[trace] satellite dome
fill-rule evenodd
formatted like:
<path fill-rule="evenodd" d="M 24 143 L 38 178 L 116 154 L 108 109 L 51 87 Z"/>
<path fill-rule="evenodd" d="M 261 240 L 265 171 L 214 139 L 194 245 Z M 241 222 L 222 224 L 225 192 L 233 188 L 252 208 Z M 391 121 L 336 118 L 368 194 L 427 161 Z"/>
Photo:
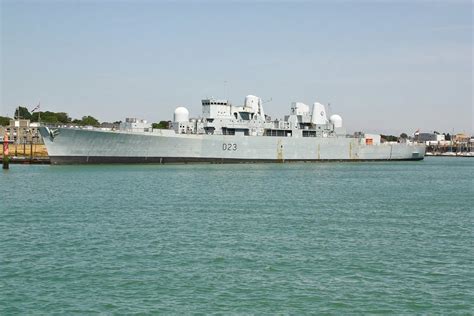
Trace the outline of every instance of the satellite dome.
<path fill-rule="evenodd" d="M 188 122 L 189 120 L 189 111 L 184 107 L 177 107 L 174 112 L 174 122 Z"/>
<path fill-rule="evenodd" d="M 340 115 L 334 114 L 330 116 L 330 122 L 333 123 L 335 128 L 339 128 L 342 127 L 342 119 Z"/>

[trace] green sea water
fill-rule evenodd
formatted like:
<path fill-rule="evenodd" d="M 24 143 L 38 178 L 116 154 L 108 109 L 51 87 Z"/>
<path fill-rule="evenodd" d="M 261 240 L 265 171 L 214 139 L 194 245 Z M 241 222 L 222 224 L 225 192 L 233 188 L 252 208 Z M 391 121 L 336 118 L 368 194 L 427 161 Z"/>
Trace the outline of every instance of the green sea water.
<path fill-rule="evenodd" d="M 418 162 L 261 164 L 205 165 L 37 166 L 11 165 L 10 170 L 0 173 L 0 314 L 196 314 L 382 314 L 473 314 L 474 290 L 473 261 L 474 158 L 431 158 Z"/>

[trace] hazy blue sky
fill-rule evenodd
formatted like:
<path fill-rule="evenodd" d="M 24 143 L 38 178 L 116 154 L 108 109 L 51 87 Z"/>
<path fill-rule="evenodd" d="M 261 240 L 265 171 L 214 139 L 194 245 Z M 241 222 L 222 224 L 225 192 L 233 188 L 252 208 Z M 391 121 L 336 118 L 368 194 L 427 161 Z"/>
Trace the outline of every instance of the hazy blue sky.
<path fill-rule="evenodd" d="M 7 1 L 1 0 L 1 94 L 0 115 L 11 115 L 17 105 L 26 105 L 32 108 L 41 100 L 42 110 L 64 111 L 75 117 L 91 114 L 102 121 L 120 120 L 127 116 L 145 118 L 151 121 L 172 119 L 172 112 L 177 105 L 187 106 L 193 117 L 201 114 L 200 99 L 211 96 L 228 98 L 235 104 L 241 104 L 248 93 L 273 100 L 265 105 L 266 112 L 274 117 L 281 117 L 288 112 L 292 101 L 331 103 L 332 112 L 340 114 L 350 131 L 361 130 L 395 133 L 421 131 L 473 132 L 472 1 L 418 1 L 364 2 L 358 1 L 272 2 L 226 2 L 92 1 Z"/>

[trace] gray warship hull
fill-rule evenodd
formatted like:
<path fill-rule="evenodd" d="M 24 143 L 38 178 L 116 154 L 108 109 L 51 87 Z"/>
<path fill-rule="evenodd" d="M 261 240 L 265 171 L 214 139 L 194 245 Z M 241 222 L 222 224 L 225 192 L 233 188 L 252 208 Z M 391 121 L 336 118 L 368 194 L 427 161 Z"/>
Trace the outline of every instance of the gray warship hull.
<path fill-rule="evenodd" d="M 288 137 L 266 136 L 222 135 L 192 134 L 177 134 L 170 130 L 155 130 L 151 132 L 138 132 L 108 131 L 73 128 L 59 128 L 50 130 L 46 127 L 40 127 L 40 132 L 44 140 L 52 164 L 90 164 L 113 163 L 224 163 L 269 162 L 292 162 L 305 161 L 309 162 L 328 161 L 385 161 L 408 160 L 423 160 L 426 146 L 419 144 L 383 143 L 374 145 L 366 144 L 363 138 L 337 136 L 333 137 Z"/>

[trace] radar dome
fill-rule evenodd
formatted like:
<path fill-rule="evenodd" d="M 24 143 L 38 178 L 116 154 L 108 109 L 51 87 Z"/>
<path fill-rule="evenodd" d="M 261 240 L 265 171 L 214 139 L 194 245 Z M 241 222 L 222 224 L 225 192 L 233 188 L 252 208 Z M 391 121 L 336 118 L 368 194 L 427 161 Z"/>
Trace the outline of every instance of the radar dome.
<path fill-rule="evenodd" d="M 342 127 L 342 119 L 340 115 L 334 114 L 330 116 L 330 122 L 335 125 L 334 126 L 335 128 L 339 128 Z"/>
<path fill-rule="evenodd" d="M 189 111 L 184 107 L 177 107 L 174 112 L 174 122 L 188 122 L 189 120 Z"/>

